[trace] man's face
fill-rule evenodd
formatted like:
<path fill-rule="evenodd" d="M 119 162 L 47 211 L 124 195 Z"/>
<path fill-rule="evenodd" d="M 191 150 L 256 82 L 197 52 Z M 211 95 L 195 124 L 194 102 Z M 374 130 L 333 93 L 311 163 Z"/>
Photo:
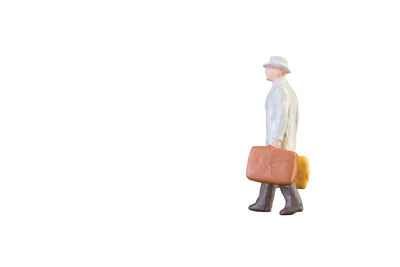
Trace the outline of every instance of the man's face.
<path fill-rule="evenodd" d="M 277 67 L 270 66 L 266 66 L 268 67 L 265 67 L 266 79 L 269 81 L 273 81 L 282 76 L 285 74 L 283 70 Z"/>

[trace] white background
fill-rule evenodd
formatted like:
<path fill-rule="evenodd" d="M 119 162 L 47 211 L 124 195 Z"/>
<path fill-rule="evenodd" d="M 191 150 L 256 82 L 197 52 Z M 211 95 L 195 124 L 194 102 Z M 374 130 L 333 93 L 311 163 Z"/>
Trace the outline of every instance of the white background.
<path fill-rule="evenodd" d="M 208 1 L 1 1 L 0 10 L 0 266 L 360 266 L 399 266 L 398 250 L 399 238 L 399 126 L 399 14 L 395 1 Z M 248 153 L 252 145 L 265 145 L 265 98 L 271 85 L 265 78 L 262 65 L 272 54 L 287 57 L 292 73 L 286 76 L 298 95 L 300 117 L 296 152 L 309 158 L 311 173 L 308 189 L 300 191 L 304 204 L 304 212 L 289 216 L 280 216 L 278 211 L 284 207 L 283 195 L 277 190 L 272 213 L 254 213 L 246 208 L 257 199 L 259 185 L 245 177 Z"/>

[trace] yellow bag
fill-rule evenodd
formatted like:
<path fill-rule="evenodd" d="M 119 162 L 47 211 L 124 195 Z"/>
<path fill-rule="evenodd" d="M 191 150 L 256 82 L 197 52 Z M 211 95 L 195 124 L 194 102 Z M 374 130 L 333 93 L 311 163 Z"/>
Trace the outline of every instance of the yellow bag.
<path fill-rule="evenodd" d="M 305 189 L 309 180 L 310 171 L 309 168 L 308 159 L 304 156 L 298 156 L 298 164 L 297 169 L 298 167 L 296 179 L 295 180 L 297 188 L 301 189 Z"/>
<path fill-rule="evenodd" d="M 298 156 L 297 173 L 297 175 L 295 179 L 297 189 L 305 189 L 309 180 L 309 177 L 310 173 L 308 159 L 304 156 Z M 279 188 L 279 185 L 277 185 L 277 188 Z"/>

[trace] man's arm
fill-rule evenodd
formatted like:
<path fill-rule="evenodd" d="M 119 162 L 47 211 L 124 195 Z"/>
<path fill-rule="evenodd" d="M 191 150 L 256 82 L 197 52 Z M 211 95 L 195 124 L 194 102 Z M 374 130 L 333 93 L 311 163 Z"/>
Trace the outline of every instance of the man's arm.
<path fill-rule="evenodd" d="M 271 145 L 277 147 L 281 147 L 282 142 L 283 138 L 285 132 L 288 119 L 289 101 L 287 93 L 281 88 L 278 89 L 275 96 L 272 100 L 272 104 L 271 106 L 272 110 L 270 120 L 271 118 L 272 130 L 272 141 Z"/>
<path fill-rule="evenodd" d="M 282 140 L 274 140 L 276 141 L 272 141 L 271 145 L 278 148 L 281 148 Z"/>

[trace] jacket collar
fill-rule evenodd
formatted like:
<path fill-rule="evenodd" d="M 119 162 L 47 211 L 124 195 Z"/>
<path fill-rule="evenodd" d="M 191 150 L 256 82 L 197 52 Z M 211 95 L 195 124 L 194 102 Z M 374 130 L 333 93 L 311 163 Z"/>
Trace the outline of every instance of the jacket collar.
<path fill-rule="evenodd" d="M 278 79 L 273 82 L 273 86 L 277 86 L 282 85 L 282 84 L 287 82 L 287 80 L 285 76 L 282 76 L 282 77 Z"/>

